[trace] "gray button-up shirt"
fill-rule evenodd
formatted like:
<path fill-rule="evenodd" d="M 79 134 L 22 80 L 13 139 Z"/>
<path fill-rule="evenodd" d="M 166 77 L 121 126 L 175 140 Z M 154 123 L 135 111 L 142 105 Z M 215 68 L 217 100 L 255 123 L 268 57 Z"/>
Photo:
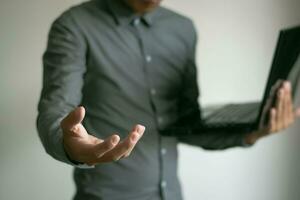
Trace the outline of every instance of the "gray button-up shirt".
<path fill-rule="evenodd" d="M 50 31 L 48 45 L 43 58 L 44 67 L 43 88 L 38 108 L 39 112 L 37 123 L 39 135 L 47 152 L 56 159 L 73 165 L 63 150 L 60 120 L 78 105 L 83 105 L 87 112 L 83 124 L 89 133 L 103 139 L 114 133 L 118 133 L 124 138 L 135 123 L 146 125 L 146 132 L 130 156 L 117 162 L 97 165 L 94 169 L 75 168 L 74 177 L 78 189 L 74 199 L 87 200 L 178 200 L 182 199 L 180 185 L 177 175 L 177 145 L 179 141 L 209 149 L 222 149 L 242 145 L 242 135 L 230 133 L 202 133 L 192 136 L 168 137 L 159 135 L 159 130 L 164 129 L 186 114 L 195 110 L 200 112 L 198 102 L 198 91 L 195 61 L 196 33 L 191 20 L 165 8 L 160 7 L 142 16 L 137 16 L 122 0 L 93 0 L 74 7 L 63 13 L 53 24 Z"/>

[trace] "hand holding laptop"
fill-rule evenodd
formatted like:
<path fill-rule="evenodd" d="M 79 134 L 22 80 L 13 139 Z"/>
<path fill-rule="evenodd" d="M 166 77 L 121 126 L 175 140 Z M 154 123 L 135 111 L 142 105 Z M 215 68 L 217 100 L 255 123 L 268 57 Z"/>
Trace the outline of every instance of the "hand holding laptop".
<path fill-rule="evenodd" d="M 292 98 L 292 92 L 291 83 L 287 81 L 283 81 L 281 85 L 279 82 L 274 85 L 269 97 L 268 102 L 270 103 L 266 103 L 264 111 L 264 117 L 262 117 L 259 130 L 256 131 L 248 135 L 244 141 L 248 144 L 254 144 L 258 140 L 263 137 L 276 133 L 285 129 L 292 125 L 297 117 L 300 117 L 300 108 L 294 109 Z M 267 123 L 264 122 L 266 118 L 269 119 Z"/>

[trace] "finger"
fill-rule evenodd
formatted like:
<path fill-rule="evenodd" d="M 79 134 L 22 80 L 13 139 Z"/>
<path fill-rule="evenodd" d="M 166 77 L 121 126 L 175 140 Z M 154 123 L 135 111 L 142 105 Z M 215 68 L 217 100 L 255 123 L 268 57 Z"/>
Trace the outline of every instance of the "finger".
<path fill-rule="evenodd" d="M 286 99 L 286 103 L 285 110 L 286 110 L 285 119 L 286 127 L 290 125 L 292 122 L 293 124 L 294 118 L 294 114 L 293 107 L 292 96 L 291 92 L 292 90 L 290 82 L 286 81 L 284 84 L 285 90 L 286 96 L 285 94 Z"/>
<path fill-rule="evenodd" d="M 259 127 L 264 128 L 262 127 L 266 126 L 266 115 L 268 115 L 272 107 L 272 106 L 276 105 L 277 99 L 276 97 L 278 96 L 277 94 L 279 89 L 282 84 L 283 81 L 282 80 L 278 80 L 271 88 L 268 98 L 262 112 L 262 116 L 263 116 L 260 122 Z"/>
<path fill-rule="evenodd" d="M 145 127 L 140 125 L 137 125 L 135 126 L 133 131 L 137 132 L 139 134 L 139 138 L 141 138 L 144 133 L 145 129 Z M 124 157 L 128 157 L 131 153 L 134 147 L 134 146 L 130 148 L 129 149 L 123 156 Z"/>
<path fill-rule="evenodd" d="M 84 118 L 85 114 L 85 110 L 84 107 L 81 106 L 76 108 L 71 112 L 62 120 L 61 125 L 62 129 L 65 130 L 72 130 L 73 127 L 80 123 L 81 123 Z"/>
<path fill-rule="evenodd" d="M 113 149 L 105 154 L 103 157 L 99 158 L 99 162 L 106 162 L 115 161 L 119 160 L 122 156 L 124 156 L 127 151 L 128 153 L 128 150 L 133 149 L 135 145 L 138 141 L 142 135 L 135 131 L 132 131 L 128 136 L 126 139 L 121 142 Z"/>
<path fill-rule="evenodd" d="M 119 160 L 120 158 L 127 157 L 133 149 L 138 141 L 142 136 L 145 129 L 146 128 L 140 125 L 136 125 L 131 132 L 122 143 L 120 146 L 120 148 L 116 149 L 116 153 L 114 156 L 114 160 Z"/>
<path fill-rule="evenodd" d="M 95 145 L 93 152 L 95 156 L 95 160 L 99 159 L 101 157 L 106 153 L 111 150 L 119 143 L 120 139 L 121 138 L 117 135 L 113 135 L 103 141 L 98 143 L 99 144 Z"/>
<path fill-rule="evenodd" d="M 287 128 L 289 125 L 290 121 L 290 117 L 289 113 L 290 105 L 289 97 L 288 96 L 290 95 L 289 91 L 287 87 L 287 82 L 284 82 L 283 87 L 283 94 L 282 98 L 283 104 L 283 108 L 282 115 L 283 113 L 282 120 L 282 128 Z"/>
<path fill-rule="evenodd" d="M 277 131 L 276 120 L 276 110 L 275 108 L 271 108 L 270 112 L 270 116 L 269 127 L 271 133 L 273 133 Z"/>
<path fill-rule="evenodd" d="M 76 154 L 79 160 L 89 165 L 94 165 L 98 163 L 98 158 L 102 156 L 107 152 L 114 148 L 118 143 L 120 139 L 118 135 L 113 135 L 104 140 L 103 140 L 91 135 L 89 135 L 89 141 L 83 140 L 79 140 L 80 146 L 80 150 L 76 149 Z"/>
<path fill-rule="evenodd" d="M 104 142 L 104 140 L 96 137 L 97 136 L 93 136 L 96 134 L 93 134 L 89 133 L 88 138 L 89 136 L 89 142 L 92 144 L 96 144 L 94 145 Z"/>
<path fill-rule="evenodd" d="M 101 163 L 104 162 L 118 161 L 126 152 L 130 147 L 135 145 L 136 141 L 132 142 L 129 140 L 125 140 L 127 141 L 120 142 L 116 147 L 109 151 L 97 160 L 97 162 Z M 136 138 L 137 138 L 137 136 L 133 136 Z"/>
<path fill-rule="evenodd" d="M 277 94 L 276 107 L 276 125 L 277 129 L 281 129 L 283 125 L 283 105 L 284 107 L 283 98 L 283 90 L 282 88 L 280 89 L 279 90 Z"/>

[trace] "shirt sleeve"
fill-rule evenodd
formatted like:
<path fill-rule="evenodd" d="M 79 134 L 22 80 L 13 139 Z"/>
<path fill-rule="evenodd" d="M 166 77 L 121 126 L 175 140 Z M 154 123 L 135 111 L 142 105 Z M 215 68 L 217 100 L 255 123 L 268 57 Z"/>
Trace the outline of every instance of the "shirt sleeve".
<path fill-rule="evenodd" d="M 179 141 L 192 145 L 200 146 L 205 149 L 216 150 L 226 149 L 227 148 L 241 146 L 246 146 L 244 140 L 246 134 L 240 133 L 229 133 L 225 131 L 227 130 L 214 132 L 197 131 L 197 129 L 193 129 L 197 124 L 202 122 L 201 115 L 201 108 L 198 102 L 199 92 L 198 84 L 197 79 L 197 70 L 195 58 L 196 53 L 197 35 L 194 26 L 192 26 L 192 39 L 190 45 L 190 49 L 188 53 L 185 72 L 183 76 L 183 86 L 180 94 L 179 107 L 180 119 L 176 126 L 187 127 L 180 130 L 183 130 L 182 134 L 177 135 Z"/>
<path fill-rule="evenodd" d="M 43 85 L 38 107 L 38 115 L 36 123 L 39 136 L 44 147 L 47 153 L 57 160 L 67 163 L 71 165 L 85 168 L 87 165 L 78 165 L 72 162 L 67 156 L 63 146 L 63 135 L 60 126 L 61 120 L 70 112 L 81 103 L 83 82 L 86 69 L 85 64 L 86 44 L 78 27 L 72 18 L 69 14 L 62 14 L 52 25 L 49 34 L 47 47 L 43 57 Z"/>

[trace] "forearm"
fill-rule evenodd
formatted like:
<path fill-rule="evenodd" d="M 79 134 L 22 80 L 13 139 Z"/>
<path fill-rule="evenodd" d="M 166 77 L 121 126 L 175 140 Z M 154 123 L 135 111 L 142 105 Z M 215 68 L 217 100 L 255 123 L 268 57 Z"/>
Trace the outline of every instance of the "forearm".
<path fill-rule="evenodd" d="M 63 143 L 63 136 L 62 131 L 60 127 L 60 122 L 64 115 L 56 113 L 51 113 L 40 110 L 39 113 L 37 120 L 37 128 L 39 136 L 45 149 L 47 153 L 57 160 L 64 162 L 68 164 L 72 164 L 72 163 L 68 158 L 64 150 Z"/>
<path fill-rule="evenodd" d="M 83 37 L 80 34 L 74 21 L 71 16 L 67 14 L 62 14 L 53 24 L 50 31 L 46 50 L 43 56 L 43 87 L 38 107 L 37 129 L 38 129 L 39 136 L 46 151 L 54 158 L 58 160 L 69 164 L 73 164 L 68 158 L 64 150 L 63 141 L 63 134 L 60 125 L 61 121 L 64 117 L 81 103 L 82 96 L 83 76 L 86 70 L 85 65 L 85 56 L 86 48 Z"/>
<path fill-rule="evenodd" d="M 174 136 L 178 138 L 180 142 L 186 143 L 192 145 L 201 147 L 205 149 L 215 150 L 219 150 L 234 147 L 242 147 L 249 146 L 254 143 L 255 133 L 230 132 L 223 130 L 210 130 L 203 125 L 203 121 L 201 117 L 201 112 L 198 107 L 194 107 L 193 112 L 181 118 L 174 124 L 161 131 L 161 134 L 165 135 Z"/>
<path fill-rule="evenodd" d="M 179 141 L 185 143 L 196 146 L 211 150 L 221 150 L 229 148 L 238 147 L 245 147 L 251 145 L 246 143 L 245 139 L 248 134 L 242 133 L 229 133 L 225 131 L 223 132 L 210 132 L 206 131 L 200 132 L 202 131 L 198 132 L 193 132 L 192 134 L 186 135 L 179 135 L 178 137 Z"/>

